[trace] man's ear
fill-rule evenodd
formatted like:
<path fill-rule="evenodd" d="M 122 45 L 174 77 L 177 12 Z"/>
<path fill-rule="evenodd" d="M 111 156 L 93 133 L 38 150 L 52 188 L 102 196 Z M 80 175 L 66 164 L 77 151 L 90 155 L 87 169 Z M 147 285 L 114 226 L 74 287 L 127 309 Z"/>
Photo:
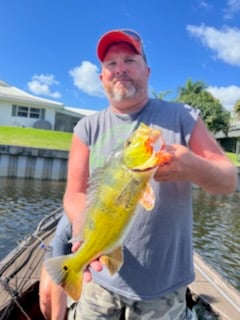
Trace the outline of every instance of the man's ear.
<path fill-rule="evenodd" d="M 147 67 L 148 77 L 150 76 L 151 71 L 150 67 Z"/>

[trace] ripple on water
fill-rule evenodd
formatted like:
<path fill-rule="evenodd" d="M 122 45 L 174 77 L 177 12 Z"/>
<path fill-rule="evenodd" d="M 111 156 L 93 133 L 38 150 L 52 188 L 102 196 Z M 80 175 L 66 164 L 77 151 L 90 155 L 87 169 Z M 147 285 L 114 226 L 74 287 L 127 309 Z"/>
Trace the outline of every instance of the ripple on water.
<path fill-rule="evenodd" d="M 226 196 L 212 196 L 200 190 L 194 190 L 193 196 L 194 210 L 194 226 L 193 230 L 194 240 L 194 246 L 197 252 L 201 255 L 225 278 L 234 286 L 240 291 L 240 274 L 239 270 L 240 252 L 240 205 L 240 194 L 239 192 Z"/>
<path fill-rule="evenodd" d="M 0 191 L 1 195 L 0 202 L 0 260 L 15 247 L 17 243 L 23 239 L 28 234 L 32 233 L 41 219 L 52 211 L 61 206 L 65 183 L 61 182 L 41 181 L 14 179 L 0 179 Z"/>

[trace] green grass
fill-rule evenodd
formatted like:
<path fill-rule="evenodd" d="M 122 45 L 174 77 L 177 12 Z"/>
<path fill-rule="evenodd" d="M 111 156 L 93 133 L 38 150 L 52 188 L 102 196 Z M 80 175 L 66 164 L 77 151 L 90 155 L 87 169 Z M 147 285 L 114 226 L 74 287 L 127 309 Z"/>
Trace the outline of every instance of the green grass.
<path fill-rule="evenodd" d="M 72 136 L 72 133 L 63 132 L 59 131 L 45 130 L 32 128 L 12 127 L 4 126 L 0 126 L 0 144 L 22 146 L 33 147 L 49 149 L 64 150 L 69 150 Z"/>
<path fill-rule="evenodd" d="M 233 165 L 240 166 L 240 161 L 238 161 L 236 153 L 233 153 L 227 152 L 227 156 L 229 157 L 229 159 L 235 164 Z"/>
<path fill-rule="evenodd" d="M 11 127 L 5 126 L 0 126 L 0 144 L 9 145 L 23 146 L 41 148 L 59 150 L 69 150 L 72 136 L 72 133 L 63 132 L 59 131 L 45 130 L 31 128 Z M 228 157 L 232 160 L 235 165 L 240 166 L 240 162 L 237 161 L 237 157 L 235 153 L 231 153 L 227 152 Z"/>

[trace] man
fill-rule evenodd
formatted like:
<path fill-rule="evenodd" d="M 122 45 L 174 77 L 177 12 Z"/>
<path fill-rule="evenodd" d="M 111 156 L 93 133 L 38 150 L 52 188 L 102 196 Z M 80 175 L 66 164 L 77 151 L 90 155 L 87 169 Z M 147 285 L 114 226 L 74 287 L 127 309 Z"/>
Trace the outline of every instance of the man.
<path fill-rule="evenodd" d="M 39 301 L 40 309 L 45 319 L 51 320 L 61 320 L 65 319 L 67 315 L 66 300 L 66 295 L 63 289 L 52 281 L 46 270 L 44 266 L 41 272 L 39 294 L 40 298 Z M 72 245 L 69 240 L 71 239 L 71 224 L 64 213 L 59 221 L 53 238 L 49 245 L 49 249 L 46 254 L 45 259 L 55 256 L 65 255 L 71 253 L 71 249 Z"/>
<path fill-rule="evenodd" d="M 92 262 L 89 269 L 85 273 L 86 280 L 80 301 L 72 305 L 69 311 L 68 319 L 119 319 L 123 313 L 126 319 L 189 319 L 185 299 L 186 286 L 194 279 L 192 243 L 192 206 L 191 191 L 193 183 L 212 193 L 226 194 L 235 191 L 237 180 L 236 169 L 227 158 L 222 150 L 206 128 L 197 111 L 185 105 L 150 99 L 148 95 L 148 82 L 150 71 L 145 55 L 141 38 L 134 30 L 113 30 L 103 35 L 97 46 L 97 53 L 102 65 L 100 78 L 109 101 L 109 107 L 93 115 L 81 119 L 75 128 L 70 152 L 66 192 L 64 196 L 64 209 L 72 225 L 73 239 L 80 234 L 84 224 L 84 214 L 88 179 L 93 173 L 95 169 L 102 166 L 106 158 L 116 146 L 120 146 L 141 121 L 160 129 L 169 151 L 173 154 L 172 160 L 167 164 L 159 168 L 151 182 L 156 198 L 156 205 L 151 212 L 146 213 L 143 208 L 138 207 L 138 217 L 124 241 L 124 263 L 118 274 L 111 276 L 98 260 Z"/>

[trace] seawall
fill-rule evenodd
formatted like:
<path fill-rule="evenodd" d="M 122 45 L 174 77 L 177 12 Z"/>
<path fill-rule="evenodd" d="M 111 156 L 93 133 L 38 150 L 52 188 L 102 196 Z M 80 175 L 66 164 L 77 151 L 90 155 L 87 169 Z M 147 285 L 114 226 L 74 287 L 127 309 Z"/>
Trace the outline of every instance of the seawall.
<path fill-rule="evenodd" d="M 68 151 L 25 147 L 5 145 L 0 145 L 0 177 L 17 178 L 33 179 L 48 180 L 65 181 L 67 174 L 67 169 Z M 240 167 L 238 167 L 238 186 L 237 191 L 240 191 Z"/>
<path fill-rule="evenodd" d="M 67 169 L 68 151 L 25 147 L 5 145 L 0 145 L 0 177 L 17 178 L 34 179 L 47 180 L 66 181 Z"/>

